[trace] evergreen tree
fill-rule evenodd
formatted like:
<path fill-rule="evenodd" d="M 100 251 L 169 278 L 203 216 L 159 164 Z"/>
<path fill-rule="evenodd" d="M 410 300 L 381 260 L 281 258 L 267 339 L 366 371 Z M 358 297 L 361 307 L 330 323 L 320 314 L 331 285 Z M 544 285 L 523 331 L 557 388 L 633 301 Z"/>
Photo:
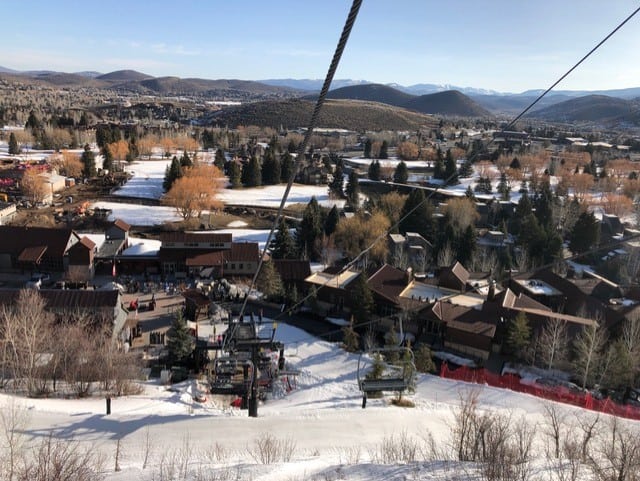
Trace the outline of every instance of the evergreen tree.
<path fill-rule="evenodd" d="M 478 192 L 482 193 L 489 194 L 492 192 L 492 188 L 491 181 L 488 177 L 479 177 L 478 181 L 475 187 L 475 191 Z"/>
<path fill-rule="evenodd" d="M 434 165 L 434 169 L 433 178 L 440 179 L 444 178 L 444 158 L 441 150 L 438 146 L 436 153 L 436 160 Z"/>
<path fill-rule="evenodd" d="M 281 156 L 280 160 L 281 168 L 281 179 L 280 179 L 282 183 L 288 183 L 290 179 L 294 174 L 295 163 L 293 157 L 289 151 L 285 151 Z"/>
<path fill-rule="evenodd" d="M 41 122 L 33 110 L 31 110 L 29 114 L 28 119 L 25 125 L 25 128 L 31 130 L 34 134 L 35 136 L 35 132 L 40 130 L 44 127 L 43 126 Z"/>
<path fill-rule="evenodd" d="M 281 180 L 281 164 L 279 159 L 271 147 L 268 147 L 265 153 L 262 166 L 262 185 L 272 185 L 279 184 Z"/>
<path fill-rule="evenodd" d="M 193 163 L 186 150 L 185 150 L 180 160 L 180 163 L 181 167 L 185 168 L 192 167 Z"/>
<path fill-rule="evenodd" d="M 371 180 L 375 181 L 379 181 L 380 179 L 381 171 L 380 164 L 378 160 L 374 160 L 369 164 L 368 171 L 368 178 Z"/>
<path fill-rule="evenodd" d="M 93 152 L 90 148 L 88 144 L 85 144 L 83 152 L 80 159 L 83 165 L 83 175 L 86 177 L 92 177 L 96 175 L 95 156 Z"/>
<path fill-rule="evenodd" d="M 183 175 L 182 168 L 177 156 L 173 156 L 171 164 L 167 168 L 165 172 L 165 177 L 163 183 L 163 187 L 166 193 L 170 190 L 174 182 Z"/>
<path fill-rule="evenodd" d="M 423 189 L 413 189 L 407 198 L 402 209 L 400 217 L 399 231 L 403 234 L 407 232 L 417 232 L 428 240 L 432 240 L 433 232 L 433 220 L 431 203 L 425 198 Z"/>
<path fill-rule="evenodd" d="M 579 215 L 577 220 L 572 229 L 569 236 L 569 249 L 575 254 L 581 254 L 598 245 L 600 234 L 600 225 L 592 212 L 587 212 L 585 211 Z"/>
<path fill-rule="evenodd" d="M 371 158 L 371 154 L 372 144 L 370 139 L 366 139 L 364 146 L 364 158 Z"/>
<path fill-rule="evenodd" d="M 468 178 L 472 176 L 473 174 L 473 169 L 472 164 L 469 160 L 465 160 L 460 167 L 458 174 L 458 177 L 463 178 Z"/>
<path fill-rule="evenodd" d="M 360 192 L 359 181 L 357 174 L 353 169 L 348 176 L 348 181 L 346 187 L 346 194 L 347 200 L 350 206 L 356 211 L 359 207 L 359 196 Z"/>
<path fill-rule="evenodd" d="M 344 190 L 343 192 L 344 179 L 343 160 L 339 157 L 336 162 L 335 169 L 333 174 L 333 178 L 329 185 L 329 192 L 332 197 L 339 199 L 344 198 Z"/>
<path fill-rule="evenodd" d="M 256 281 L 256 285 L 259 291 L 263 293 L 267 300 L 279 300 L 284 291 L 281 278 L 278 272 L 275 268 L 273 262 L 269 261 L 263 263 L 261 270 Z"/>
<path fill-rule="evenodd" d="M 502 197 L 502 200 L 509 200 L 510 196 L 510 190 L 511 190 L 507 181 L 506 174 L 502 171 L 500 178 L 499 185 L 498 183 L 497 189 L 498 193 L 500 193 Z"/>
<path fill-rule="evenodd" d="M 331 236 L 335 231 L 339 222 L 339 213 L 335 203 L 327 215 L 324 225 L 324 232 L 326 236 Z"/>
<path fill-rule="evenodd" d="M 511 220 L 511 233 L 518 236 L 521 230 L 521 226 L 523 219 L 532 214 L 533 207 L 529 197 L 525 191 L 522 195 L 516 206 L 514 214 Z"/>
<path fill-rule="evenodd" d="M 262 181 L 262 175 L 260 163 L 257 158 L 258 157 L 252 156 L 249 161 L 250 162 L 244 164 L 242 170 L 242 182 L 245 187 L 253 187 L 260 186 Z"/>
<path fill-rule="evenodd" d="M 242 169 L 240 165 L 237 161 L 233 160 L 228 163 L 227 174 L 232 188 L 237 188 L 242 186 Z"/>
<path fill-rule="evenodd" d="M 507 348 L 510 353 L 520 359 L 525 359 L 531 340 L 531 330 L 527 316 L 525 312 L 519 312 L 514 319 L 510 320 L 507 329 L 505 343 Z"/>
<path fill-rule="evenodd" d="M 8 143 L 8 153 L 11 155 L 18 155 L 20 152 L 20 148 L 19 146 L 14 132 L 11 132 Z"/>
<path fill-rule="evenodd" d="M 432 357 L 432 353 L 430 348 L 427 343 L 422 343 L 419 348 L 415 352 L 415 364 L 416 368 L 419 372 L 426 373 L 432 373 L 436 371 L 436 366 L 434 362 Z"/>
<path fill-rule="evenodd" d="M 510 168 L 515 169 L 521 169 L 521 164 L 518 158 L 516 157 L 515 156 L 510 164 Z"/>
<path fill-rule="evenodd" d="M 297 259 L 297 251 L 295 242 L 290 232 L 289 227 L 284 219 L 281 218 L 278 229 L 270 245 L 271 254 L 274 259 Z"/>
<path fill-rule="evenodd" d="M 465 196 L 470 199 L 475 200 L 476 200 L 476 198 L 472 188 L 471 187 L 469 184 L 465 192 Z"/>
<path fill-rule="evenodd" d="M 457 260 L 467 266 L 472 259 L 477 247 L 477 237 L 475 229 L 470 224 L 467 227 L 457 240 Z"/>
<path fill-rule="evenodd" d="M 221 172 L 224 171 L 225 163 L 226 165 L 226 160 L 224 152 L 222 149 L 218 148 L 215 154 L 214 165 L 219 168 Z"/>
<path fill-rule="evenodd" d="M 553 201 L 553 195 L 548 180 L 545 180 L 539 184 L 533 204 L 535 210 L 535 214 L 541 226 L 546 230 L 553 228 L 553 217 L 552 213 Z"/>
<path fill-rule="evenodd" d="M 306 258 L 315 261 L 320 258 L 316 242 L 322 234 L 323 226 L 322 212 L 315 196 L 310 200 L 303 213 L 302 219 L 296 230 L 296 241 L 301 258 Z"/>
<path fill-rule="evenodd" d="M 193 352 L 195 345 L 194 339 L 189 331 L 186 320 L 183 316 L 182 310 L 178 310 L 178 311 L 167 334 L 167 346 L 171 361 L 178 364 L 182 364 L 186 363 Z"/>
<path fill-rule="evenodd" d="M 357 352 L 359 349 L 359 336 L 354 327 L 353 315 L 348 326 L 343 327 L 342 331 L 343 333 L 343 345 L 344 349 L 348 352 Z"/>
<path fill-rule="evenodd" d="M 393 179 L 394 183 L 402 184 L 406 184 L 408 180 L 408 169 L 406 164 L 404 161 L 400 161 L 397 166 L 394 172 Z"/>
<path fill-rule="evenodd" d="M 101 149 L 101 153 L 103 158 L 102 168 L 103 170 L 111 172 L 113 168 L 113 156 L 110 149 L 107 147 L 105 147 Z"/>
<path fill-rule="evenodd" d="M 381 145 L 379 154 L 379 158 L 382 159 L 387 159 L 388 157 L 388 142 L 385 140 L 384 140 Z"/>
<path fill-rule="evenodd" d="M 448 185 L 453 185 L 458 183 L 458 175 L 456 162 L 454 158 L 450 149 L 448 149 L 446 153 L 445 164 L 444 176 L 443 176 L 446 180 Z"/>
<path fill-rule="evenodd" d="M 362 273 L 353 281 L 354 283 L 353 289 L 351 292 L 351 311 L 356 322 L 360 323 L 363 322 L 370 321 L 370 317 L 374 309 L 374 302 L 373 295 L 367 283 L 366 275 Z"/>

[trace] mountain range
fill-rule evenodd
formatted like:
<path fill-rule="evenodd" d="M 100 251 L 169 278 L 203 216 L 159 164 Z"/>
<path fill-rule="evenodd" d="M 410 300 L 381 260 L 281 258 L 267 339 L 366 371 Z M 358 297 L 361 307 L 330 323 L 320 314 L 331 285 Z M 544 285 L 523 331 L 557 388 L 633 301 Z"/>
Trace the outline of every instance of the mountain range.
<path fill-rule="evenodd" d="M 245 102 L 251 101 L 302 98 L 315 99 L 314 95 L 321 87 L 323 81 L 314 79 L 269 79 L 258 81 L 231 79 L 214 80 L 197 78 L 156 77 L 132 70 L 121 70 L 104 74 L 93 70 L 69 73 L 46 70 L 19 71 L 0 66 L 0 78 L 34 84 L 41 84 L 57 87 L 108 89 L 125 94 L 160 96 L 180 96 L 197 97 L 207 100 L 239 100 Z M 407 86 L 396 84 L 376 84 L 363 80 L 335 79 L 327 98 L 376 102 L 426 114 L 468 116 L 513 115 L 521 112 L 541 94 L 544 90 L 531 90 L 519 93 L 506 93 L 491 90 L 424 83 Z M 597 91 L 578 91 L 562 90 L 549 92 L 527 116 L 550 121 L 568 122 L 577 121 L 602 122 L 613 125 L 623 123 L 640 124 L 640 88 Z"/>

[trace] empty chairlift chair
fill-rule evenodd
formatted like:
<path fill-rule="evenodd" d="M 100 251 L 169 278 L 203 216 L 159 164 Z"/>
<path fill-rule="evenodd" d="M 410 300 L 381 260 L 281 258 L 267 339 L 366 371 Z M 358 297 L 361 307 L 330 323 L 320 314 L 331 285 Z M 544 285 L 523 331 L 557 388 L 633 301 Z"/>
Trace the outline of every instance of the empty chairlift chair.
<path fill-rule="evenodd" d="M 371 393 L 394 392 L 401 393 L 407 390 L 412 384 L 416 372 L 413 353 L 409 347 L 387 347 L 383 348 L 375 348 L 361 353 L 358 361 L 357 378 L 358 386 L 363 395 L 362 408 L 366 408 L 367 398 Z"/>

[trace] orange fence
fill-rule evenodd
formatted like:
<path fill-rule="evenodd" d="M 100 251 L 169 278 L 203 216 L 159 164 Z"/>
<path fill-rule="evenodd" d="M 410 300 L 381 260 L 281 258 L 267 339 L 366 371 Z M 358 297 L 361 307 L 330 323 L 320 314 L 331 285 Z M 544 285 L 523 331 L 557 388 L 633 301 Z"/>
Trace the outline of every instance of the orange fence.
<path fill-rule="evenodd" d="M 445 362 L 441 364 L 440 377 L 479 384 L 485 384 L 491 386 L 528 394 L 550 400 L 569 404 L 591 410 L 636 420 L 640 420 L 640 407 L 629 405 L 619 404 L 608 398 L 602 400 L 596 399 L 588 392 L 576 392 L 564 386 L 555 386 L 551 387 L 536 385 L 523 384 L 519 376 L 512 374 L 499 375 L 483 369 L 473 369 L 463 366 L 451 371 Z"/>

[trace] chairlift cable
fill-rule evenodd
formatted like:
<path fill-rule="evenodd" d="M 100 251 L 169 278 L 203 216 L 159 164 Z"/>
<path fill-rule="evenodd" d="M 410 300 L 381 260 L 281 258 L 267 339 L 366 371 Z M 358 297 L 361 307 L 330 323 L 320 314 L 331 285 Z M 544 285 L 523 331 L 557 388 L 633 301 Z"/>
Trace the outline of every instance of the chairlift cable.
<path fill-rule="evenodd" d="M 344 26 L 341 36 L 337 45 L 329 68 L 326 77 L 319 95 L 308 127 L 302 143 L 299 148 L 297 157 L 295 161 L 295 167 L 292 171 L 279 207 L 258 263 L 258 266 L 250 284 L 248 293 L 245 296 L 240 311 L 240 319 L 243 315 L 248 301 L 249 296 L 255 285 L 261 269 L 272 238 L 282 216 L 286 202 L 288 197 L 299 166 L 303 158 L 312 135 L 317 123 L 320 111 L 325 99 L 345 48 L 350 34 L 363 0 L 354 0 Z"/>
<path fill-rule="evenodd" d="M 640 7 L 638 7 L 608 34 L 573 66 L 568 70 L 543 93 L 533 102 L 512 120 L 509 122 L 504 130 L 512 127 L 521 117 L 571 73 L 585 60 L 598 49 L 640 11 Z M 382 234 L 373 240 L 370 245 L 366 247 L 341 269 L 336 275 L 339 275 L 345 272 L 354 265 L 380 241 L 386 238 L 388 234 L 400 225 L 400 223 L 412 214 L 426 202 L 427 202 L 440 190 L 440 186 L 436 186 L 425 198 L 422 202 L 418 204 Z M 313 295 L 313 291 L 289 308 L 292 310 L 300 306 Z M 457 171 L 444 180 L 444 186 L 458 174 Z M 406 184 L 398 184 L 415 190 L 416 185 Z M 319 286 L 321 288 L 329 284 L 332 280 L 328 280 Z M 495 141 L 492 138 L 485 146 L 485 148 L 491 145 Z M 471 157 L 467 162 L 472 162 L 478 154 L 475 152 L 475 157 Z M 284 314 L 284 312 L 275 317 L 276 320 L 281 318 Z M 268 241 L 270 240 L 273 232 L 273 228 L 269 235 Z M 284 198 L 281 207 L 281 209 L 284 202 Z M 290 188 L 291 181 L 288 186 Z"/>

